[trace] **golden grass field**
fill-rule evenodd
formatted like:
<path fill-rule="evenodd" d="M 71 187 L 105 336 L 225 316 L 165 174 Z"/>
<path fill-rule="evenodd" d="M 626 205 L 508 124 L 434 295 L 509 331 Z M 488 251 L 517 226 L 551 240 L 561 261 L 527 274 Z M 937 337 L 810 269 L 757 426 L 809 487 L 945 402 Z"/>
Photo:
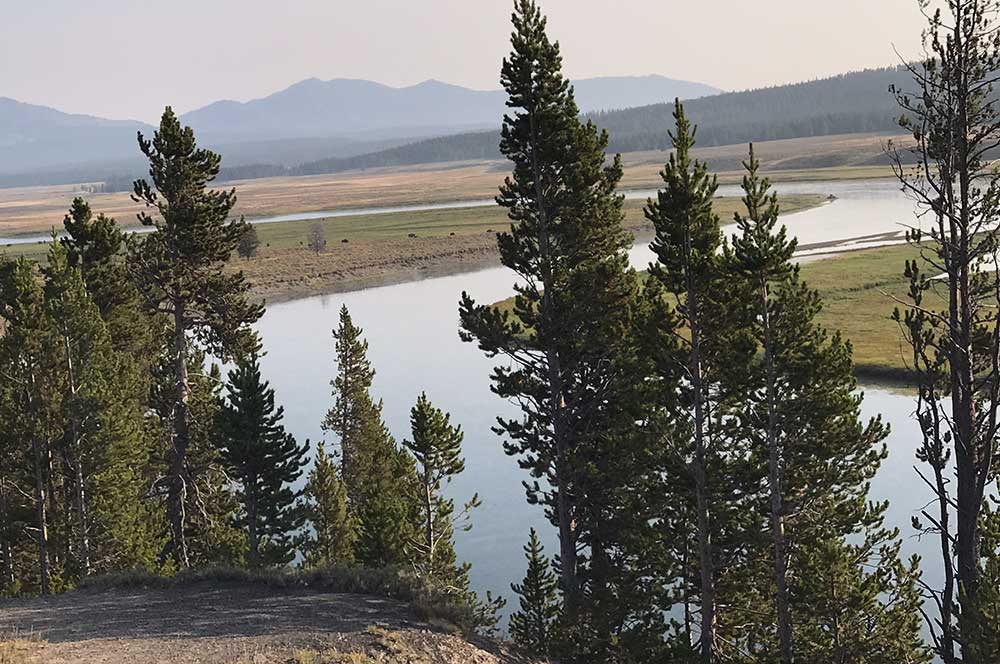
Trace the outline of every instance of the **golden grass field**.
<path fill-rule="evenodd" d="M 219 184 L 237 189 L 238 202 L 234 212 L 252 219 L 290 213 L 491 199 L 506 172 L 506 162 L 488 161 L 387 168 L 328 175 L 258 179 Z M 887 137 L 865 134 L 782 140 L 758 143 L 755 151 L 774 181 L 876 178 L 892 176 L 888 167 L 868 164 L 880 155 Z M 126 193 L 83 194 L 79 185 L 0 189 L 0 236 L 42 233 L 59 226 L 74 196 L 86 196 L 95 211 L 115 217 L 124 226 L 135 225 L 139 208 Z M 660 184 L 659 172 L 668 156 L 667 152 L 640 152 L 623 154 L 624 174 L 622 189 L 650 188 Z M 707 161 L 723 182 L 737 181 L 741 176 L 741 163 L 747 153 L 745 144 L 697 149 L 695 155 Z"/>

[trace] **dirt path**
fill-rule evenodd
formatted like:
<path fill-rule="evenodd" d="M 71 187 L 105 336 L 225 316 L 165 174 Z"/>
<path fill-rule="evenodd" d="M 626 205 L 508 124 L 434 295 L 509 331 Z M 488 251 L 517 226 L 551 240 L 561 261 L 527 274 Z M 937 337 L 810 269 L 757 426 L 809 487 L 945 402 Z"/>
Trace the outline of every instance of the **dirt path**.
<path fill-rule="evenodd" d="M 474 662 L 489 664 L 511 660 L 489 654 L 434 625 L 417 618 L 406 604 L 378 597 L 247 586 L 224 587 L 197 585 L 165 590 L 125 590 L 102 592 L 76 592 L 51 598 L 1 602 L 0 611 L 0 636 L 29 642 L 25 661 L 58 664 L 265 664 L 295 662 Z M 352 654 L 356 659 L 343 659 L 331 653 Z"/>

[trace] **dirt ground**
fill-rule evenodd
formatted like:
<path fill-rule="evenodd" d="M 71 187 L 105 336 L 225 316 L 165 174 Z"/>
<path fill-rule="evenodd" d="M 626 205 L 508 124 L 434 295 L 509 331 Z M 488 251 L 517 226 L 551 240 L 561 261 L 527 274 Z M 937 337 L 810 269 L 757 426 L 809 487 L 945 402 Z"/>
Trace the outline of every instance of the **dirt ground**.
<path fill-rule="evenodd" d="M 418 619 L 406 604 L 378 597 L 247 586 L 224 587 L 199 585 L 161 590 L 120 590 L 100 592 L 75 592 L 50 598 L 0 602 L 0 641 L 17 642 L 11 662 L 59 664 L 322 664 L 329 662 L 376 662 L 497 664 L 517 661 L 508 655 L 484 651 L 439 626 Z"/>

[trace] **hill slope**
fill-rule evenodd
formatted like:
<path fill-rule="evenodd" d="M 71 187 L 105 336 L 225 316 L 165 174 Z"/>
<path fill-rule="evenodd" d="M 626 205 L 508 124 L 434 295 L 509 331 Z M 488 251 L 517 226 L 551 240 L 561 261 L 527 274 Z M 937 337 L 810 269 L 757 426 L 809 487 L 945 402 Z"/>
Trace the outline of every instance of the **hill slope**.
<path fill-rule="evenodd" d="M 136 130 L 150 131 L 151 127 L 140 122 L 108 120 L 88 115 L 68 114 L 47 107 L 23 103 L 6 97 L 0 97 L 0 173 L 15 169 L 22 172 L 57 164 L 71 164 L 93 160 L 95 154 L 111 160 L 133 156 L 137 151 L 135 139 Z"/>
<path fill-rule="evenodd" d="M 852 73 L 804 83 L 703 97 L 685 102 L 686 115 L 698 126 L 698 146 L 705 147 L 759 141 L 817 136 L 898 131 L 899 109 L 888 89 L 891 84 L 907 86 L 907 75 L 901 67 L 893 67 Z M 321 160 L 304 164 L 293 172 L 297 174 L 328 173 L 354 169 L 438 162 L 498 158 L 498 131 L 492 130 L 428 139 L 403 146 L 352 157 Z M 667 149 L 670 145 L 668 132 L 673 126 L 673 103 L 662 103 L 616 111 L 593 113 L 588 116 L 610 133 L 610 151 L 621 152 Z"/>
<path fill-rule="evenodd" d="M 497 126 L 504 110 L 505 95 L 500 90 L 478 91 L 433 80 L 400 89 L 369 81 L 338 79 L 330 81 L 307 79 L 268 96 L 247 102 L 219 101 L 181 116 L 182 121 L 194 127 L 201 144 L 223 152 L 226 167 L 255 165 L 258 173 L 275 174 L 275 169 L 261 170 L 259 164 L 284 167 L 324 158 L 341 158 L 370 152 L 432 136 Z M 144 170 L 136 148 L 136 130 L 150 135 L 154 128 L 141 122 L 108 120 L 91 116 L 68 114 L 51 108 L 0 98 L 0 177 L 0 186 L 89 181 Z M 582 80 L 577 83 L 579 97 L 587 109 L 623 108 L 680 97 L 690 98 L 719 92 L 710 86 L 656 76 L 638 77 L 613 77 Z"/>

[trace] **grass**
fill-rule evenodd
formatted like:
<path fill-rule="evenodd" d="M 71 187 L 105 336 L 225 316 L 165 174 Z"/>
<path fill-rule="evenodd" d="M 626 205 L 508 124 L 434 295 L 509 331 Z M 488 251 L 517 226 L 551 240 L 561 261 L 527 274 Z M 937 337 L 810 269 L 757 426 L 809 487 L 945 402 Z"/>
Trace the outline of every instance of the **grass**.
<path fill-rule="evenodd" d="M 35 659 L 32 656 L 40 639 L 36 633 L 23 633 L 15 631 L 8 633 L 0 633 L 0 664 L 27 664 Z"/>
<path fill-rule="evenodd" d="M 909 284 L 903 273 L 904 261 L 918 257 L 918 250 L 906 245 L 853 252 L 803 265 L 802 277 L 812 287 L 818 290 L 823 300 L 823 308 L 817 320 L 829 330 L 837 330 L 852 343 L 857 375 L 866 378 L 905 381 L 909 373 L 906 348 L 898 324 L 891 319 L 892 312 L 899 305 L 897 299 L 905 301 Z"/>
<path fill-rule="evenodd" d="M 451 235 L 491 234 L 510 225 L 505 210 L 497 206 L 486 206 L 370 215 L 362 215 L 260 224 L 256 226 L 259 240 L 265 248 L 285 249 L 307 246 L 307 236 L 316 224 L 322 227 L 328 244 L 340 243 L 345 239 L 350 242 L 405 238 L 412 234 L 421 237 L 447 237 Z M 782 211 L 788 213 L 819 205 L 827 199 L 823 194 L 805 194 L 782 197 Z M 646 201 L 633 199 L 625 201 L 626 227 L 637 228 L 646 222 L 642 211 Z M 742 205 L 737 197 L 717 198 L 716 211 L 727 220 Z"/>

